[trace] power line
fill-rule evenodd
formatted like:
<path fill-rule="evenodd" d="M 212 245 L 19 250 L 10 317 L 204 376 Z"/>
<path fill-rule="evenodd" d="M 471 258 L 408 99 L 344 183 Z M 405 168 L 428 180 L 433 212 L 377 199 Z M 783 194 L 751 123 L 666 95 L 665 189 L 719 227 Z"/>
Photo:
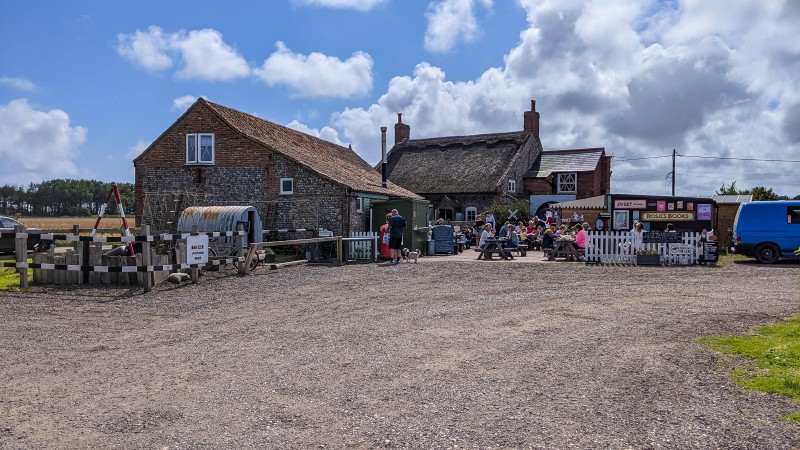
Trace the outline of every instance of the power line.
<path fill-rule="evenodd" d="M 673 155 L 653 156 L 648 157 L 628 158 L 617 158 L 612 155 L 612 157 L 616 158 L 618 162 L 619 161 L 631 161 L 648 159 L 663 158 L 667 158 L 672 156 Z"/>
<path fill-rule="evenodd" d="M 708 159 L 731 160 L 749 161 L 768 162 L 789 162 L 800 163 L 800 160 L 769 159 L 748 158 L 726 157 L 703 156 L 695 155 L 681 155 L 679 154 L 676 156 L 692 158 Z"/>

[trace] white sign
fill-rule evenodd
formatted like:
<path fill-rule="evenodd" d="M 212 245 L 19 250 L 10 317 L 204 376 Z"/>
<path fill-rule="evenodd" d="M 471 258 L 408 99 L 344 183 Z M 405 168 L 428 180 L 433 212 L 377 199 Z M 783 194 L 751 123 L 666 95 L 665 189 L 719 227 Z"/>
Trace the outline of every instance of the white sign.
<path fill-rule="evenodd" d="M 683 244 L 673 243 L 669 245 L 669 254 L 675 256 L 692 256 L 693 246 L 690 244 Z"/>
<path fill-rule="evenodd" d="M 614 209 L 645 209 L 647 205 L 646 200 L 642 199 L 628 199 L 624 200 L 614 200 Z"/>
<path fill-rule="evenodd" d="M 208 235 L 202 235 L 197 236 L 193 235 L 189 235 L 186 240 L 186 260 L 188 264 L 206 264 L 208 261 Z"/>

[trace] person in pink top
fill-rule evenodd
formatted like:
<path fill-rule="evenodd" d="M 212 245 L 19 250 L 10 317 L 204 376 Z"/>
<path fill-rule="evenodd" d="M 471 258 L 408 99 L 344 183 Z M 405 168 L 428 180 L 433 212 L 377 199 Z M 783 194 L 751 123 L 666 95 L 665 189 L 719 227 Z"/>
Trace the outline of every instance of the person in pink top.
<path fill-rule="evenodd" d="M 587 237 L 586 232 L 589 227 L 588 223 L 584 222 L 581 229 L 577 233 L 575 236 L 575 243 L 574 241 L 575 246 L 582 249 L 586 249 L 586 241 Z"/>

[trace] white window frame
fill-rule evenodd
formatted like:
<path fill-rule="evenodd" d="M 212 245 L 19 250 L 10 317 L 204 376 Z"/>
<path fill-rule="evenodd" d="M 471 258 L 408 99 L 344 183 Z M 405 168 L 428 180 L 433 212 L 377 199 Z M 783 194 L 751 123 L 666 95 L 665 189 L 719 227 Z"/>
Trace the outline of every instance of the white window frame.
<path fill-rule="evenodd" d="M 186 164 L 199 165 L 213 165 L 215 162 L 215 135 L 212 133 L 188 133 L 186 136 Z M 211 137 L 211 156 L 210 160 L 201 160 L 201 144 L 203 137 Z M 195 147 L 195 154 L 193 159 L 190 158 L 189 151 L 189 146 L 191 141 L 194 141 Z"/>
<path fill-rule="evenodd" d="M 279 183 L 280 194 L 282 195 L 286 195 L 293 194 L 294 188 L 294 183 L 293 178 L 280 178 Z M 284 190 L 284 182 L 287 181 L 291 183 L 291 190 Z"/>
<path fill-rule="evenodd" d="M 470 206 L 465 208 L 465 220 L 468 222 L 475 222 L 477 215 L 477 208 L 473 206 Z"/>
<path fill-rule="evenodd" d="M 358 212 L 360 213 L 364 211 L 364 198 L 359 196 L 359 197 L 356 198 L 356 212 Z"/>
<path fill-rule="evenodd" d="M 509 179 L 507 184 L 508 192 L 512 193 L 516 193 L 516 181 L 513 179 Z"/>
<path fill-rule="evenodd" d="M 560 193 L 577 193 L 577 172 L 571 172 L 569 173 L 558 173 L 557 192 Z M 573 189 L 571 190 L 567 189 L 571 183 Z"/>

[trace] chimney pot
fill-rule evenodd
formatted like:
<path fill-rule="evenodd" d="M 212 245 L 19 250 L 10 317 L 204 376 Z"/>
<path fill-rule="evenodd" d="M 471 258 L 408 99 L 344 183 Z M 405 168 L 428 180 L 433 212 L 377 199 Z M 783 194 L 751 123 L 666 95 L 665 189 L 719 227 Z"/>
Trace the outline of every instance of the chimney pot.
<path fill-rule="evenodd" d="M 402 113 L 397 113 L 398 118 L 398 122 L 394 125 L 395 131 L 395 145 L 406 140 L 410 139 L 410 126 L 402 123 Z"/>
<path fill-rule="evenodd" d="M 524 112 L 523 123 L 523 129 L 533 134 L 537 137 L 539 136 L 539 125 L 540 114 L 535 111 L 535 100 L 531 100 L 531 110 Z"/>

